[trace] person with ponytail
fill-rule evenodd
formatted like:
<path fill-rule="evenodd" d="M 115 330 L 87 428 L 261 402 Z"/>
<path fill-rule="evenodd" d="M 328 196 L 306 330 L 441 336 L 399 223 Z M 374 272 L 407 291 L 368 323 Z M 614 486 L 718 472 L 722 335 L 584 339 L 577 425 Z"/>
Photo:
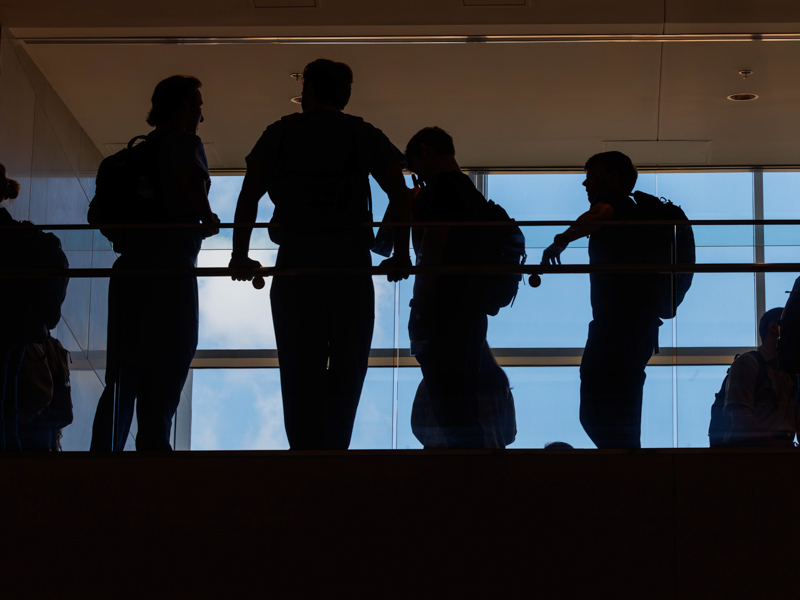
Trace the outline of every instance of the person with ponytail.
<path fill-rule="evenodd" d="M 14 288 L 7 279 L 0 284 L 0 313 L 4 318 L 0 323 L 0 451 L 17 451 L 21 450 L 17 429 L 17 380 L 26 344 L 19 340 L 17 333 L 11 326 L 14 315 Z M 19 192 L 19 185 L 17 181 L 7 178 L 5 167 L 0 163 L 0 268 L 4 269 L 13 268 L 14 255 L 20 250 L 14 248 L 14 227 L 20 224 L 13 219 L 7 209 L 2 205 L 6 200 L 15 199 Z"/>

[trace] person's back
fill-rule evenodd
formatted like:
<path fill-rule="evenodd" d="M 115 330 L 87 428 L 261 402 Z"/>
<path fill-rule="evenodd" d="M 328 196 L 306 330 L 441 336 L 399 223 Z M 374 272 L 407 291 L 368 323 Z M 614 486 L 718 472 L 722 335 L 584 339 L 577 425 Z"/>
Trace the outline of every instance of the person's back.
<path fill-rule="evenodd" d="M 725 392 L 724 419 L 726 426 L 724 445 L 739 446 L 791 446 L 800 425 L 800 409 L 797 396 L 797 377 L 778 368 L 776 342 L 779 333 L 778 322 L 783 308 L 774 308 L 764 314 L 759 322 L 759 332 L 762 342 L 757 351 L 759 356 L 749 353 L 739 356 L 730 367 Z"/>
<path fill-rule="evenodd" d="M 265 165 L 266 188 L 275 207 L 272 223 L 279 226 L 270 230 L 271 237 L 283 247 L 290 246 L 299 261 L 306 250 L 305 262 L 346 264 L 355 260 L 353 255 L 366 256 L 373 243 L 372 230 L 362 224 L 372 221 L 368 175 L 375 164 L 396 162 L 400 158 L 391 145 L 383 144 L 384 134 L 360 118 L 334 110 L 312 110 L 286 116 L 268 128 L 252 152 L 253 162 L 260 161 Z M 321 248 L 333 248 L 347 253 L 320 252 Z"/>
<path fill-rule="evenodd" d="M 231 268 L 237 269 L 234 280 L 249 280 L 260 263 L 248 257 L 250 238 L 260 199 L 267 193 L 275 206 L 269 235 L 279 246 L 275 270 L 314 267 L 371 267 L 372 228 L 366 224 L 372 221 L 368 177 L 371 173 L 389 197 L 391 210 L 399 221 L 408 221 L 408 192 L 402 176 L 402 156 L 382 132 L 359 118 L 342 113 L 350 98 L 353 75 L 347 64 L 321 59 L 309 63 L 304 70 L 302 113 L 286 116 L 268 127 L 247 158 L 247 172 L 237 204 L 234 235 Z M 365 273 L 277 276 L 271 284 L 270 298 L 279 362 L 286 431 L 291 449 L 348 449 L 368 363 L 374 323 L 374 290 L 371 274 Z M 381 265 L 406 268 L 411 265 L 408 256 L 408 228 L 395 228 L 396 254 Z M 407 273 L 388 276 L 390 281 L 407 277 Z"/>

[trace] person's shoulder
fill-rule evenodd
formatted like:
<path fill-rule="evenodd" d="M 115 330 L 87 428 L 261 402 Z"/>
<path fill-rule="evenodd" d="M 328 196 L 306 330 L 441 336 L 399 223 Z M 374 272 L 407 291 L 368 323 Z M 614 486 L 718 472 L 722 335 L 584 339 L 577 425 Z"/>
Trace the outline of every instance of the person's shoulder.
<path fill-rule="evenodd" d="M 759 370 L 759 360 L 756 355 L 758 351 L 750 351 L 742 354 L 735 359 L 731 366 L 731 375 L 737 375 L 745 373 L 752 373 L 753 375 Z"/>

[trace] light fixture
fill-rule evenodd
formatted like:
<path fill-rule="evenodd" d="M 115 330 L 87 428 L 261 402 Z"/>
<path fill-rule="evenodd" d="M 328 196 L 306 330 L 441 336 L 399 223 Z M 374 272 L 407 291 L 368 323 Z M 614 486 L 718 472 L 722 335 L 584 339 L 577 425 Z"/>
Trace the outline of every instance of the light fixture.
<path fill-rule="evenodd" d="M 736 94 L 732 94 L 727 97 L 728 100 L 739 102 L 752 101 L 759 98 L 759 96 L 755 94 L 749 93 L 738 93 Z"/>
<path fill-rule="evenodd" d="M 302 102 L 302 95 L 300 95 L 291 98 L 291 102 L 297 104 L 301 104 Z"/>

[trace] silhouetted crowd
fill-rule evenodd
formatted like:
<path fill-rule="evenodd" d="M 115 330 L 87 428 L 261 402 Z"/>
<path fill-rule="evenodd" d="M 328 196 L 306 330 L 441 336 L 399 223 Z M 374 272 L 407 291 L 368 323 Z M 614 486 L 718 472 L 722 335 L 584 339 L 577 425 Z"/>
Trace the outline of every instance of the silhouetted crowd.
<path fill-rule="evenodd" d="M 375 313 L 371 252 L 388 257 L 379 264 L 391 282 L 408 278 L 411 269 L 410 246 L 417 266 L 408 323 L 411 352 L 423 371 L 411 417 L 412 431 L 426 448 L 504 448 L 515 440 L 517 429 L 511 384 L 487 343 L 488 317 L 513 306 L 526 259 L 524 235 L 502 207 L 485 198 L 458 165 L 453 138 L 438 126 L 418 130 L 402 153 L 380 129 L 346 112 L 354 76 L 348 65 L 320 58 L 305 66 L 301 110 L 269 125 L 246 158 L 247 170 L 236 208 L 231 267 L 234 280 L 264 285 L 248 249 L 260 199 L 267 193 L 275 208 L 268 235 L 279 246 L 270 293 L 279 364 L 286 433 L 292 450 L 348 449 L 369 361 Z M 201 82 L 192 76 L 172 76 L 156 85 L 147 122 L 154 130 L 101 162 L 87 219 L 111 241 L 118 255 L 109 284 L 106 383 L 94 418 L 91 451 L 123 450 L 136 413 L 136 450 L 171 450 L 170 431 L 198 342 L 198 282 L 193 272 L 203 240 L 218 233 L 219 220 L 209 204 L 210 174 L 198 127 L 203 122 Z M 635 189 L 638 174 L 630 158 L 618 152 L 605 152 L 588 158 L 584 182 L 589 208 L 542 253 L 542 265 L 556 265 L 568 244 L 588 236 L 590 264 L 612 267 L 590 273 L 592 318 L 580 367 L 580 423 L 597 448 L 640 448 L 645 365 L 658 350 L 658 332 L 664 318 L 672 318 L 691 285 L 691 274 L 637 270 L 630 266 L 694 262 L 694 237 L 681 209 Z M 57 237 L 15 220 L 0 207 L 0 265 L 4 282 L 0 299 L 0 450 L 58 450 L 62 428 L 72 423 L 68 353 L 49 333 L 58 323 L 68 283 L 62 272 L 69 266 Z M 786 308 L 768 310 L 759 321 L 760 347 L 736 358 L 713 405 L 709 433 L 711 446 L 793 446 L 800 422 L 796 353 L 800 288 L 797 283 Z M 374 221 L 369 175 L 387 194 L 390 203 L 376 238 L 368 224 Z M 1 169 L 0 201 L 15 199 L 20 186 Z M 407 187 L 403 171 L 412 172 L 413 188 Z M 548 448 L 570 448 L 558 441 Z"/>

